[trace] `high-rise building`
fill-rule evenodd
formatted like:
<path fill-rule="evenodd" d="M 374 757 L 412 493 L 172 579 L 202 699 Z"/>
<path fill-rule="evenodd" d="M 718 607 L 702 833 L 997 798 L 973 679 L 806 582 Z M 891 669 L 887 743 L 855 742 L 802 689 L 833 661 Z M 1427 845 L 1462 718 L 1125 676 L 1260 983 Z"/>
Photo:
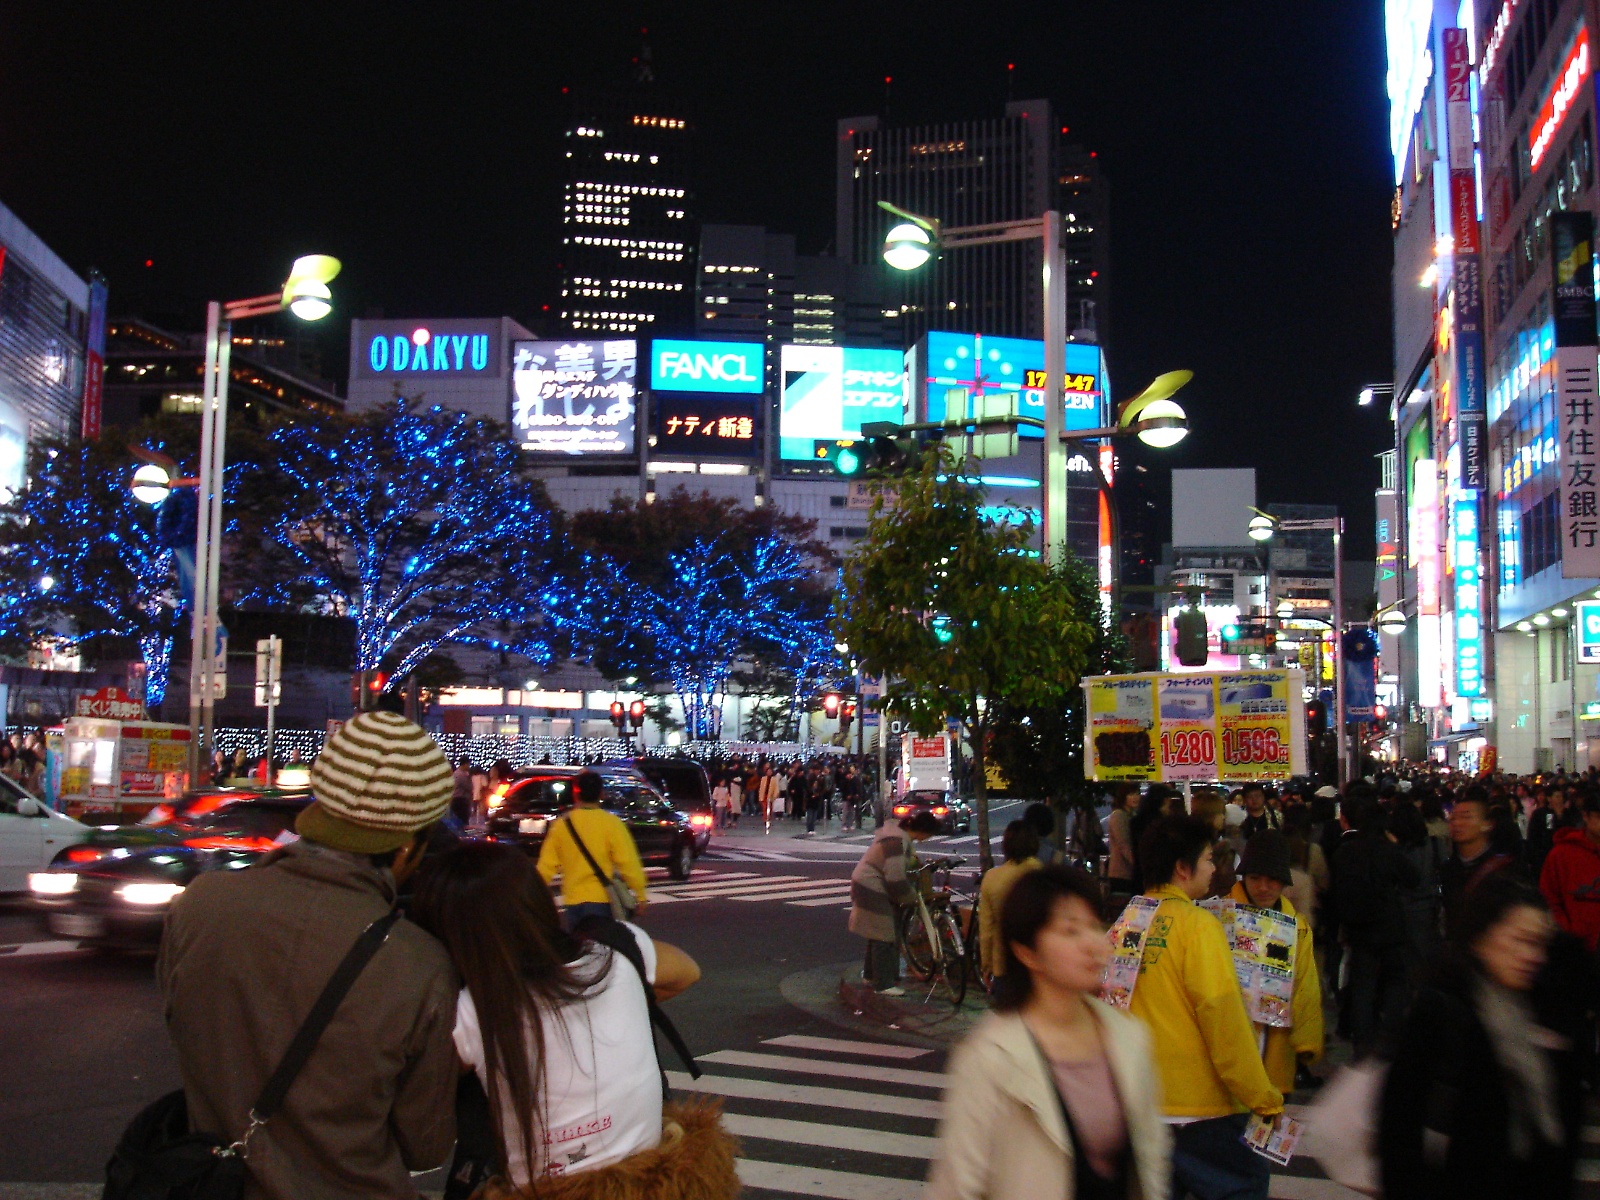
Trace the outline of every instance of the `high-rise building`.
<path fill-rule="evenodd" d="M 1063 213 L 1069 263 L 1067 304 L 1068 328 L 1074 340 L 1103 342 L 1107 275 L 1107 188 L 1094 153 L 1070 142 L 1068 128 L 1059 124 L 1048 100 L 1010 102 L 1002 118 L 890 128 L 873 115 L 839 121 L 836 162 L 836 242 L 841 258 L 879 272 L 894 306 L 904 314 L 904 337 L 909 344 L 931 329 L 1031 338 L 1042 338 L 1041 243 L 1032 240 L 964 248 L 911 273 L 893 272 L 881 263 L 882 240 L 892 220 L 877 204 L 884 201 L 955 227 L 1037 218 L 1052 207 Z"/>
<path fill-rule="evenodd" d="M 695 287 L 694 253 L 697 236 L 691 181 L 692 128 L 681 107 L 667 100 L 653 85 L 641 84 L 612 91 L 573 91 L 570 123 L 565 132 L 565 182 L 563 190 L 561 320 L 568 329 L 581 334 L 685 334 L 691 329 Z"/>

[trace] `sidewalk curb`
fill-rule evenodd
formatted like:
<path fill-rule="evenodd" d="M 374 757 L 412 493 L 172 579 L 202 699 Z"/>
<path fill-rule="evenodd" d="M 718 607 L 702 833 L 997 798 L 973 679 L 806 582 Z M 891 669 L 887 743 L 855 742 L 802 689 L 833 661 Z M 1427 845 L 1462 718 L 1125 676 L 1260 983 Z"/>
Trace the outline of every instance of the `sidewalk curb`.
<path fill-rule="evenodd" d="M 786 1001 L 814 1017 L 860 1036 L 931 1049 L 948 1049 L 958 1042 L 987 1010 L 970 995 L 961 1009 L 953 1009 L 948 1003 L 930 999 L 926 1005 L 909 995 L 905 1000 L 877 995 L 867 984 L 852 981 L 852 975 L 859 977 L 861 966 L 859 961 L 826 965 L 786 976 L 780 983 L 780 991 Z"/>

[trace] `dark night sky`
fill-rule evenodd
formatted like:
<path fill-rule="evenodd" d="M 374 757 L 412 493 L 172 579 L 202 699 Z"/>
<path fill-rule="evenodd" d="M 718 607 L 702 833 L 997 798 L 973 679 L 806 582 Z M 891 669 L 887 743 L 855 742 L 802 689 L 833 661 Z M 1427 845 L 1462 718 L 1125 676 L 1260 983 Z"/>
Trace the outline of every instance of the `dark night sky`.
<path fill-rule="evenodd" d="M 346 315 L 381 309 L 392 316 L 509 315 L 532 321 L 554 298 L 563 84 L 592 80 L 627 62 L 646 24 L 660 80 L 688 95 L 700 131 L 699 208 L 704 220 L 758 223 L 799 234 L 802 251 L 820 251 L 832 238 L 834 119 L 883 109 L 887 74 L 892 121 L 998 116 L 1007 96 L 1006 63 L 1015 62 L 1014 97 L 1050 96 L 1065 124 L 1099 155 L 1113 183 L 1112 376 L 1121 392 L 1161 371 L 1187 365 L 1198 375 L 1183 397 L 1196 430 L 1177 452 L 1144 456 L 1152 465 L 1257 467 L 1262 501 L 1337 503 L 1350 518 L 1353 554 L 1369 553 L 1375 455 L 1389 437 L 1383 411 L 1353 407 L 1361 383 L 1390 378 L 1388 160 L 1379 0 L 1063 0 L 1053 3 L 883 5 L 835 0 L 729 2 L 520 4 L 438 3 L 119 4 L 17 0 L 0 7 L 0 197 L 78 271 L 97 266 L 109 276 L 113 313 L 182 314 L 198 329 L 205 301 L 270 290 L 293 255 L 320 250 L 345 260 L 336 295 Z M 342 363 L 343 329 L 322 334 Z"/>

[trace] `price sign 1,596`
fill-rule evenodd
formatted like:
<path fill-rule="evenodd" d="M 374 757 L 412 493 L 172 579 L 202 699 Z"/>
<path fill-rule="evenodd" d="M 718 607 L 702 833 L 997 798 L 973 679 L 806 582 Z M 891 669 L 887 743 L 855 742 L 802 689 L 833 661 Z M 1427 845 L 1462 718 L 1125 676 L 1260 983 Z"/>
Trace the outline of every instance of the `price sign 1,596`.
<path fill-rule="evenodd" d="M 1268 764 L 1285 763 L 1289 761 L 1289 747 L 1281 741 L 1278 730 L 1270 727 L 1227 728 L 1223 733 L 1223 756 L 1229 763 L 1244 764 Z"/>

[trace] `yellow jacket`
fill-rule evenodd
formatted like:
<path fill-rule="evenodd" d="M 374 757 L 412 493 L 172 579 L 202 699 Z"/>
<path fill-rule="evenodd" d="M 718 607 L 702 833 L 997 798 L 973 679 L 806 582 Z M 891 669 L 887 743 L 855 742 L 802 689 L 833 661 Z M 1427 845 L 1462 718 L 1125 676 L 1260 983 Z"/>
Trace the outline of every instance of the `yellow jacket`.
<path fill-rule="evenodd" d="M 1131 1012 L 1149 1027 L 1162 1084 L 1163 1112 L 1172 1117 L 1211 1118 L 1248 1110 L 1267 1116 L 1283 1110 L 1283 1096 L 1268 1077 L 1244 1003 L 1226 934 L 1219 922 L 1174 885 L 1164 885 L 1145 893 L 1162 901 L 1148 930 L 1138 981 L 1131 1000 Z"/>
<path fill-rule="evenodd" d="M 1030 857 L 1019 862 L 1004 862 L 985 873 L 980 888 L 979 919 L 979 947 L 982 967 L 994 976 L 1002 976 L 1005 966 L 1000 927 L 1000 917 L 1004 902 L 1012 887 L 1026 873 L 1040 867 L 1038 858 Z"/>
<path fill-rule="evenodd" d="M 1305 917 L 1300 915 L 1286 895 L 1279 901 L 1278 912 L 1295 919 L 1297 925 L 1293 993 L 1291 1008 L 1292 1024 L 1289 1028 L 1266 1027 L 1264 1057 L 1268 1075 L 1274 1086 L 1287 1094 L 1292 1090 L 1298 1054 L 1307 1053 L 1313 1062 L 1322 1056 L 1324 1048 L 1324 1025 L 1320 979 L 1314 956 L 1313 933 Z M 1251 904 L 1242 880 L 1228 893 L 1230 898 L 1242 904 Z"/>
<path fill-rule="evenodd" d="M 583 903 L 608 904 L 607 893 L 564 824 L 570 821 L 607 878 L 619 875 L 641 903 L 646 900 L 646 879 L 635 843 L 625 824 L 616 816 L 599 808 L 576 807 L 548 827 L 537 862 L 537 869 L 548 884 L 560 875 L 562 904 L 566 906 Z"/>

